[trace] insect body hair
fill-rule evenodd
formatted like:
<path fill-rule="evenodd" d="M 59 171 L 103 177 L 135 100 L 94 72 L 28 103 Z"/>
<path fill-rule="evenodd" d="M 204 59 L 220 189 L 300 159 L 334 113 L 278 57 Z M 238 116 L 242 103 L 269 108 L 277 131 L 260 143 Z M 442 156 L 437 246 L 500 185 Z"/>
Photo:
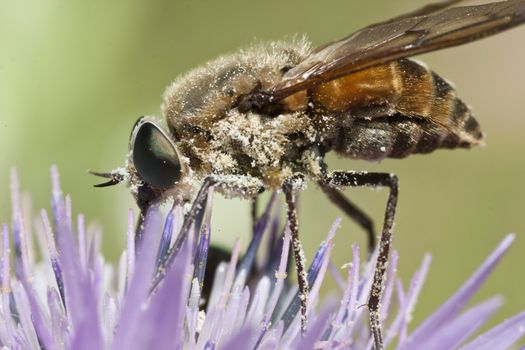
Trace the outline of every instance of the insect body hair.
<path fill-rule="evenodd" d="M 176 141 L 179 149 L 189 160 L 189 166 L 197 176 L 211 174 L 237 174 L 248 175 L 266 179 L 267 184 L 281 185 L 280 180 L 294 172 L 294 168 L 285 164 L 286 158 L 301 158 L 292 149 L 289 135 L 298 134 L 313 133 L 309 118 L 300 112 L 285 113 L 269 118 L 253 112 L 240 112 L 236 107 L 240 97 L 254 91 L 269 89 L 277 83 L 289 67 L 295 66 L 309 54 L 311 48 L 304 38 L 287 42 L 283 41 L 253 45 L 232 54 L 220 57 L 176 79 L 166 90 L 162 107 L 170 132 Z"/>

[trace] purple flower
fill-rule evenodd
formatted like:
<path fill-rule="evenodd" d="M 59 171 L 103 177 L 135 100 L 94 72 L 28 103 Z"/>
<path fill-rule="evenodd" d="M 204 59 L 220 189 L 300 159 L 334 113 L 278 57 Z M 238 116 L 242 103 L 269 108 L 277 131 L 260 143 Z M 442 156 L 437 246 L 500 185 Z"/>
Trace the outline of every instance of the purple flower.
<path fill-rule="evenodd" d="M 359 249 L 355 244 L 345 280 L 330 263 L 332 241 L 340 222 L 335 221 L 313 259 L 308 271 L 310 287 L 308 332 L 301 336 L 297 287 L 288 281 L 290 233 L 281 227 L 272 197 L 256 227 L 247 251 L 241 254 L 239 240 L 233 247 L 230 260 L 217 266 L 206 309 L 203 308 L 202 290 L 209 253 L 211 206 L 206 207 L 201 230 L 193 230 L 159 283 L 154 284 L 158 264 L 174 240 L 182 222 L 182 208 L 174 207 L 166 215 L 161 207 L 153 207 L 146 216 L 142 241 L 135 244 L 134 219 L 131 210 L 129 216 L 128 245 L 117 265 L 106 262 L 101 254 L 99 231 L 85 228 L 83 215 L 73 218 L 70 198 L 61 194 L 57 171 L 53 167 L 51 213 L 42 210 L 33 230 L 28 197 L 20 194 L 16 171 L 12 175 L 12 201 L 13 213 L 11 227 L 2 225 L 0 327 L 0 345 L 5 349 L 157 349 L 372 349 L 372 341 L 367 327 L 368 315 L 364 306 L 372 279 L 373 265 L 359 260 Z M 476 333 L 502 304 L 501 298 L 494 297 L 470 307 L 466 306 L 510 246 L 515 236 L 508 235 L 457 292 L 412 332 L 408 332 L 408 325 L 430 264 L 430 255 L 426 255 L 406 290 L 396 276 L 397 252 L 392 256 L 382 310 L 385 346 L 398 349 L 507 349 L 518 341 L 525 331 L 525 312 L 520 313 L 474 339 Z M 318 293 L 328 270 L 340 285 L 340 300 L 322 301 Z M 262 235 L 268 235 L 268 247 L 261 247 Z M 264 259 L 257 261 L 257 250 L 265 249 Z M 39 248 L 35 256 L 35 242 Z"/>

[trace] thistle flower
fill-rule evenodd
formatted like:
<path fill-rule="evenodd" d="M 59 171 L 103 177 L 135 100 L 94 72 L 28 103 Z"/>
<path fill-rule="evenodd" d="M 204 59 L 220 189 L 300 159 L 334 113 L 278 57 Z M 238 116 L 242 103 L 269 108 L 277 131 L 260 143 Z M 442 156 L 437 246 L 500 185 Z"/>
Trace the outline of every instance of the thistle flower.
<path fill-rule="evenodd" d="M 301 336 L 297 287 L 287 279 L 290 233 L 282 229 L 271 199 L 257 225 L 247 251 L 241 254 L 239 240 L 232 248 L 230 261 L 217 265 L 206 310 L 202 305 L 202 292 L 210 241 L 211 193 L 200 230 L 193 230 L 161 280 L 152 286 L 158 263 L 173 241 L 182 221 L 182 208 L 175 207 L 165 216 L 160 208 L 152 208 L 146 217 L 142 242 L 135 242 L 133 214 L 130 210 L 127 249 L 116 266 L 105 261 L 100 251 L 100 233 L 85 227 L 83 215 L 73 218 L 69 196 L 63 197 L 58 181 L 58 172 L 52 168 L 51 220 L 43 209 L 33 235 L 26 197 L 20 195 L 16 172 L 12 177 L 12 228 L 2 225 L 0 327 L 0 342 L 4 349 L 274 349 L 372 349 L 372 344 L 367 324 L 366 300 L 372 279 L 373 265 L 359 260 L 359 248 L 354 244 L 351 261 L 346 272 L 346 281 L 330 263 L 332 241 L 339 225 L 337 219 L 318 249 L 307 272 L 311 288 L 308 307 L 309 323 L 307 332 Z M 511 245 L 514 235 L 508 235 L 457 292 L 412 332 L 408 332 L 408 325 L 430 264 L 430 255 L 426 255 L 406 290 L 396 276 L 398 254 L 393 252 L 382 308 L 385 345 L 399 349 L 507 349 L 521 338 L 525 329 L 525 312 L 520 313 L 474 339 L 471 338 L 503 302 L 498 296 L 463 309 Z M 327 272 L 331 273 L 341 287 L 340 300 L 322 301 L 318 293 Z M 257 250 L 266 249 L 263 261 L 256 261 Z M 40 249 L 38 260 L 34 253 L 33 246 L 35 237 Z M 262 235 L 268 235 L 268 248 L 261 247 Z"/>

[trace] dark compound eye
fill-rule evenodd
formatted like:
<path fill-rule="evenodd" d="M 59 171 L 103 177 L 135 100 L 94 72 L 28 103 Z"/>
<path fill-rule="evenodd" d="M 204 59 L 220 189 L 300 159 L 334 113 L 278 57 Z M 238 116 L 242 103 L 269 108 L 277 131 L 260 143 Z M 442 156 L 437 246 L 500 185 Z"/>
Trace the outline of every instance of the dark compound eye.
<path fill-rule="evenodd" d="M 151 122 L 139 120 L 132 137 L 132 160 L 139 177 L 150 186 L 156 188 L 167 188 L 172 186 L 179 181 L 181 174 L 181 165 L 174 145 L 169 139 L 161 130 L 161 129 Z"/>

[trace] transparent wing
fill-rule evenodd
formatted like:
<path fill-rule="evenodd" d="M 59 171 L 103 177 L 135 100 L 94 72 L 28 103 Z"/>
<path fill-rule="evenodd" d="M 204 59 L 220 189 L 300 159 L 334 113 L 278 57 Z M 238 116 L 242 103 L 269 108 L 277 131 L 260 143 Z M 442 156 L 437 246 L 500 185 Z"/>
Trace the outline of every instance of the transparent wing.
<path fill-rule="evenodd" d="M 465 2 L 467 0 L 446 0 L 428 4 L 420 8 L 410 12 L 397 16 L 385 21 L 373 24 L 367 27 L 378 26 L 376 25 L 385 24 L 401 20 L 407 18 L 412 17 L 429 15 L 435 13 L 453 5 L 461 2 Z"/>
<path fill-rule="evenodd" d="M 367 27 L 341 40 L 324 45 L 313 51 L 311 55 L 298 65 L 286 73 L 282 80 L 269 92 L 274 100 L 279 100 L 292 94 L 320 83 L 332 80 L 370 67 L 413 55 L 458 45 L 483 38 L 522 24 L 525 20 L 525 0 L 512 0 L 481 5 L 460 7 L 444 9 L 445 7 L 459 1 L 450 0 L 440 3 L 432 4 L 415 11 L 378 24 Z"/>

